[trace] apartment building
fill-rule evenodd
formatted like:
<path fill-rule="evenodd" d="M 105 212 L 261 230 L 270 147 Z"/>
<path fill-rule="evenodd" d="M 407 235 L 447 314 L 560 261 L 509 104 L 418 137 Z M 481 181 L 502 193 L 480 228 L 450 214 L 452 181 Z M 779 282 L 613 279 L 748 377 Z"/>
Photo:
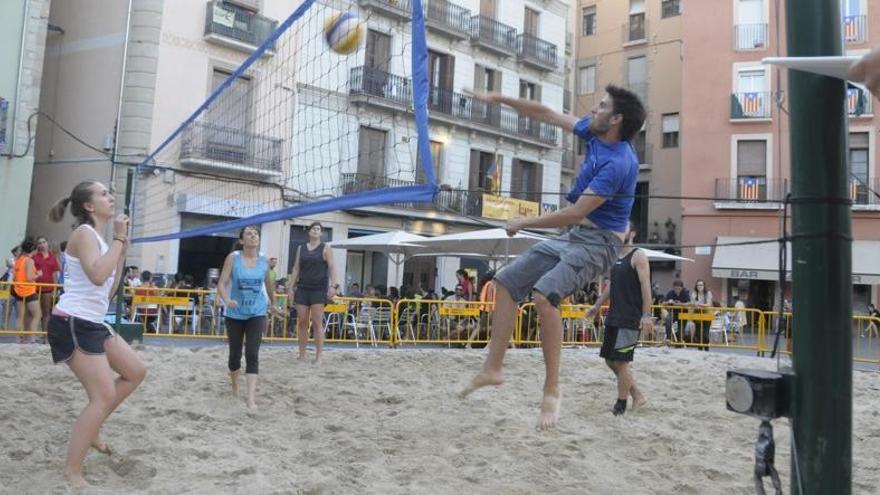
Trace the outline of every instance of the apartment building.
<path fill-rule="evenodd" d="M 633 142 L 641 165 L 632 216 L 637 232 L 637 242 L 649 244 L 661 249 L 666 245 L 678 245 L 681 238 L 681 208 L 677 196 L 681 194 L 682 152 L 684 143 L 680 138 L 680 125 L 682 109 L 682 58 L 683 54 L 681 0 L 578 0 L 572 12 L 575 19 L 574 60 L 572 65 L 574 97 L 573 114 L 587 115 L 603 96 L 605 85 L 613 84 L 629 88 L 641 97 L 647 108 L 648 116 L 643 129 Z M 675 263 L 653 263 L 653 280 L 666 288 L 679 271 Z M 563 163 L 564 185 L 570 184 L 584 158 L 582 144 L 575 143 L 576 152 Z M 667 199 L 647 199 L 647 196 L 671 196 Z"/>
<path fill-rule="evenodd" d="M 55 37 L 56 31 L 50 30 L 47 22 L 50 0 L 27 0 L 15 2 L 6 2 L 0 9 L 4 27 L 0 35 L 0 66 L 4 67 L 0 75 L 0 211 L 4 212 L 3 229 L 0 229 L 0 246 L 4 259 L 10 255 L 9 250 L 20 243 L 25 236 L 29 205 L 28 194 L 30 189 L 34 164 L 34 150 L 31 142 L 35 124 L 41 120 L 34 114 L 39 108 L 41 75 L 47 38 Z"/>
<path fill-rule="evenodd" d="M 328 213 L 264 225 L 262 251 L 280 258 L 280 267 L 288 267 L 295 247 L 305 239 L 305 224 L 320 219 L 333 241 L 399 228 L 426 236 L 484 227 L 486 220 L 502 220 L 514 201 L 516 209 L 530 214 L 551 211 L 559 205 L 562 132 L 496 105 L 485 105 L 466 95 L 465 88 L 488 89 L 539 101 L 561 111 L 564 97 L 564 53 L 568 5 L 563 1 L 425 1 L 431 87 L 429 97 L 431 154 L 439 182 L 454 189 L 442 192 L 434 205 L 385 206 Z M 106 10 L 100 1 L 84 0 L 74 8 L 68 2 L 52 2 L 51 22 L 65 29 L 50 74 L 43 78 L 43 108 L 75 124 L 86 141 L 106 144 L 107 155 L 78 147 L 57 132 L 41 132 L 37 145 L 34 197 L 59 197 L 70 185 L 87 176 L 112 181 L 121 189 L 126 179 L 126 164 L 138 164 L 300 3 L 292 0 L 135 1 Z M 174 232 L 295 204 L 302 198 L 276 194 L 280 185 L 308 193 L 310 184 L 299 184 L 290 157 L 305 146 L 290 125 L 254 130 L 243 112 L 240 117 L 227 105 L 222 122 L 200 119 L 184 130 L 173 165 L 135 176 L 135 231 L 161 224 L 163 231 Z M 415 153 L 400 153 L 414 128 L 409 102 L 411 74 L 406 71 L 410 53 L 410 0 L 357 0 L 356 6 L 367 21 L 366 42 L 344 61 L 345 69 L 327 88 L 341 94 L 340 110 L 326 129 L 343 129 L 351 141 L 339 149 L 349 150 L 332 177 L 334 195 L 424 181 Z M 400 275 L 381 253 L 337 251 L 337 279 L 347 283 L 399 285 L 403 283 L 437 289 L 454 284 L 454 271 L 460 267 L 483 269 L 486 260 L 441 257 L 410 260 Z M 158 273 L 186 272 L 204 282 L 210 269 L 217 268 L 232 245 L 236 232 L 135 246 L 131 263 Z M 248 92 L 247 86 L 282 84 L 258 69 L 234 82 L 232 91 Z M 224 183 L 244 177 L 253 185 L 250 199 L 224 197 Z M 283 102 L 282 111 L 309 112 L 307 94 L 301 86 L 294 89 L 296 97 Z M 60 237 L 65 229 L 46 224 L 38 214 L 30 216 L 32 229 Z M 225 154 L 204 143 L 217 136 L 216 125 L 229 130 Z M 97 85 L 88 76 L 95 73 L 107 74 Z M 118 165 L 111 177 L 108 154 Z M 260 113 L 259 106 L 241 109 Z"/>
<path fill-rule="evenodd" d="M 683 7 L 682 32 L 684 60 L 681 122 L 682 156 L 681 191 L 685 197 L 713 198 L 682 201 L 682 244 L 704 247 L 686 248 L 683 254 L 697 261 L 683 264 L 682 279 L 691 287 L 697 279 L 704 279 L 721 304 L 732 304 L 736 297 L 751 307 L 768 308 L 773 302 L 778 280 L 778 244 L 712 249 L 713 244 L 780 237 L 783 199 L 790 189 L 790 161 L 787 86 L 787 72 L 760 63 L 764 57 L 785 55 L 785 20 L 782 3 L 768 0 L 730 0 L 719 2 L 689 2 Z M 878 122 L 871 97 L 851 87 L 847 94 L 849 148 L 845 165 L 850 175 L 853 221 L 853 304 L 858 311 L 877 298 L 880 269 L 876 254 L 880 251 L 880 208 L 876 142 Z M 880 3 L 876 0 L 842 0 L 840 27 L 846 53 L 858 56 L 876 44 L 880 26 Z"/>

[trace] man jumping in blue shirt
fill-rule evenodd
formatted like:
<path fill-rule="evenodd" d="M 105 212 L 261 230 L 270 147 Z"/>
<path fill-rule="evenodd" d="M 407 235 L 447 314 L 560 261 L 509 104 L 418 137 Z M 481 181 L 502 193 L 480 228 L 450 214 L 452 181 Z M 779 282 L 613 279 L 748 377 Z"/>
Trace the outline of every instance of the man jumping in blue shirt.
<path fill-rule="evenodd" d="M 536 102 L 508 97 L 495 93 L 475 94 L 476 98 L 487 102 L 505 104 L 518 111 L 521 116 L 534 118 L 569 130 L 586 141 L 586 156 L 572 189 L 566 197 L 571 205 L 542 217 L 509 219 L 505 228 L 510 236 L 525 228 L 572 227 L 558 238 L 543 241 L 530 249 L 496 275 L 496 293 L 488 355 L 482 368 L 460 394 L 463 398 L 479 388 L 503 383 L 503 359 L 514 328 L 517 303 L 524 300 L 533 288 L 536 292 L 534 303 L 540 318 L 546 374 L 540 413 L 537 424 L 539 430 L 554 428 L 558 420 L 561 402 L 559 383 L 559 368 L 562 339 L 562 324 L 559 305 L 563 298 L 607 271 L 616 259 L 626 234 L 639 172 L 639 161 L 629 141 L 640 131 L 646 116 L 645 108 L 635 93 L 609 84 L 603 99 L 591 110 L 591 115 L 581 118 L 558 113 Z"/>

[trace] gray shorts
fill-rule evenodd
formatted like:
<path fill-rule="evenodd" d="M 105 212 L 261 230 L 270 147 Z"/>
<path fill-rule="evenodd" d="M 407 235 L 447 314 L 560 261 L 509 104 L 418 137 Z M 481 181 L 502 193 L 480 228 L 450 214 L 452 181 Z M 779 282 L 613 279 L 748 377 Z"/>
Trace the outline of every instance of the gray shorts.
<path fill-rule="evenodd" d="M 555 307 L 563 299 L 610 269 L 622 245 L 620 238 L 612 232 L 584 226 L 577 226 L 555 239 L 548 239 L 533 246 L 498 273 L 495 280 L 506 288 L 514 300 L 520 302 L 526 300 L 532 288 L 544 295 Z"/>

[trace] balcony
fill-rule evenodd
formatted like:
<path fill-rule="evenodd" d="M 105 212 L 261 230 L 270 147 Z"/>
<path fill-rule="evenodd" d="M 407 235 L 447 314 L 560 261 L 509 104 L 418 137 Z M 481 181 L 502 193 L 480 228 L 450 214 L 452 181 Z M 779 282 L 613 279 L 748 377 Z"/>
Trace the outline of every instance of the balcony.
<path fill-rule="evenodd" d="M 519 61 L 536 69 L 547 71 L 555 71 L 558 65 L 556 45 L 550 43 L 531 34 L 524 33 L 517 36 L 518 56 Z"/>
<path fill-rule="evenodd" d="M 849 116 L 854 117 L 860 117 L 864 116 L 868 117 L 872 115 L 872 96 L 856 88 L 847 88 L 847 111 Z"/>
<path fill-rule="evenodd" d="M 438 192 L 432 203 L 399 203 L 394 206 L 411 209 L 422 210 L 431 210 L 449 214 L 482 217 L 482 192 L 476 191 L 452 190 L 443 190 Z M 340 194 L 348 194 L 384 188 L 412 186 L 418 184 L 417 182 L 385 177 L 371 174 L 351 173 L 342 173 L 340 177 Z"/>
<path fill-rule="evenodd" d="M 859 180 L 855 178 L 851 178 L 849 184 L 849 194 L 850 198 L 853 202 L 853 209 L 858 210 L 880 210 L 880 200 L 874 192 L 880 191 L 880 179 L 876 178 L 864 180 L 866 179 Z"/>
<path fill-rule="evenodd" d="M 489 17 L 480 15 L 471 16 L 471 40 L 473 44 L 501 56 L 513 56 L 518 52 L 517 37 L 517 29 L 499 22 Z"/>
<path fill-rule="evenodd" d="M 240 129 L 198 122 L 194 122 L 185 129 L 181 137 L 179 158 L 182 165 L 211 172 L 224 172 L 236 175 L 247 175 L 260 178 L 268 178 L 280 176 L 282 172 L 282 139 L 252 134 Z"/>
<path fill-rule="evenodd" d="M 484 102 L 463 94 L 436 87 L 432 87 L 428 96 L 428 107 L 431 119 L 455 125 L 465 125 L 471 128 L 531 141 L 544 146 L 557 146 L 559 132 L 557 127 L 529 118 L 519 116 L 514 110 L 497 104 Z M 377 69 L 363 66 L 352 68 L 349 83 L 350 98 L 353 103 L 363 103 L 395 110 L 411 111 L 412 102 L 412 84 L 410 79 L 390 74 Z"/>
<path fill-rule="evenodd" d="M 854 44 L 859 43 L 864 43 L 867 39 L 867 19 L 865 15 L 855 15 L 851 16 L 846 16 L 842 19 L 843 24 L 842 28 L 845 42 Z"/>
<path fill-rule="evenodd" d="M 720 209 L 779 209 L 782 205 L 777 201 L 783 201 L 788 191 L 788 179 L 770 179 L 760 176 L 742 176 L 734 178 L 717 178 L 715 182 L 715 208 Z"/>
<path fill-rule="evenodd" d="M 241 7 L 223 2 L 219 0 L 213 0 L 206 5 L 205 34 L 206 41 L 250 54 L 276 29 L 278 22 Z M 274 42 L 268 49 L 265 55 L 272 55 L 275 47 Z"/>
<path fill-rule="evenodd" d="M 771 114 L 772 98 L 770 92 L 745 92 L 731 94 L 731 102 L 730 119 L 735 120 L 762 119 L 771 119 Z"/>
<path fill-rule="evenodd" d="M 411 18 L 411 5 L 410 0 L 359 0 L 358 2 L 361 7 L 383 13 L 387 16 L 400 21 L 409 21 Z"/>
<path fill-rule="evenodd" d="M 472 14 L 470 10 L 445 0 L 426 0 L 425 21 L 427 28 L 439 33 L 455 39 L 467 39 L 470 35 L 470 21 Z"/>
<path fill-rule="evenodd" d="M 734 25 L 734 49 L 738 51 L 757 50 L 766 49 L 768 44 L 768 25 L 765 23 L 757 23 L 753 24 L 738 24 Z"/>
<path fill-rule="evenodd" d="M 623 24 L 622 28 L 623 42 L 625 44 L 637 44 L 647 42 L 647 21 L 645 18 L 644 14 L 630 15 L 630 22 Z"/>

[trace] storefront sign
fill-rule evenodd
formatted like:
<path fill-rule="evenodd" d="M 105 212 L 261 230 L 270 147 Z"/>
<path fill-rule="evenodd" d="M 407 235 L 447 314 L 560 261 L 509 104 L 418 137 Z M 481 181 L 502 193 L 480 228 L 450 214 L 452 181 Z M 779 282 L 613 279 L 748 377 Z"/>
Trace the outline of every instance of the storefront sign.
<path fill-rule="evenodd" d="M 504 220 L 519 217 L 536 217 L 540 215 L 541 208 L 539 203 L 507 197 L 484 194 L 483 198 L 482 217 Z"/>

